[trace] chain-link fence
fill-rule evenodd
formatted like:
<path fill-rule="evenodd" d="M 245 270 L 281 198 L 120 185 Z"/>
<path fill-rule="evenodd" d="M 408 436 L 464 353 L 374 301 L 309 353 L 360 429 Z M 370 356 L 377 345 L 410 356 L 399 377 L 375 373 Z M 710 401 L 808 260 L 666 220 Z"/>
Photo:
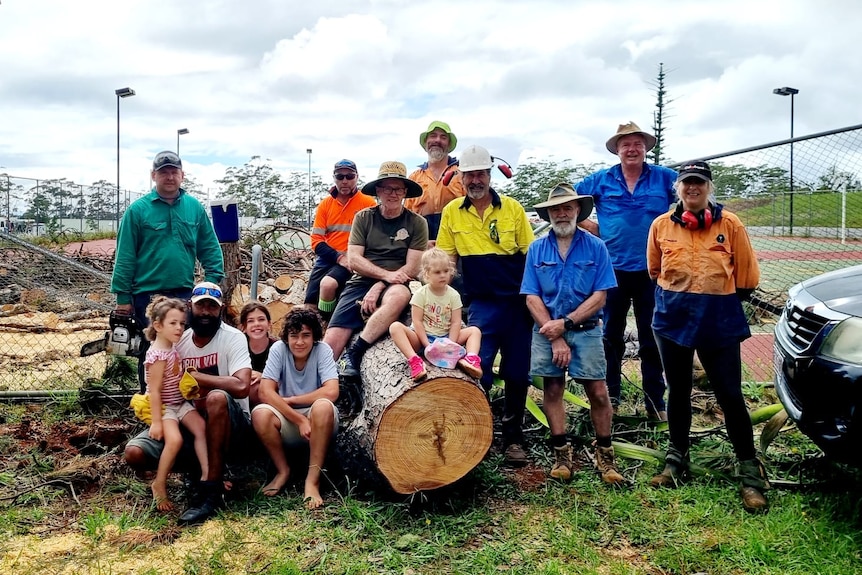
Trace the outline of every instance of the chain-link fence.
<path fill-rule="evenodd" d="M 749 308 L 753 337 L 743 343 L 744 378 L 748 380 L 771 381 L 773 376 L 772 360 L 773 329 L 789 288 L 800 281 L 828 271 L 862 263 L 862 124 L 845 128 L 696 159 L 708 161 L 713 171 L 717 200 L 741 218 L 751 237 L 761 267 L 761 283 Z"/>
<path fill-rule="evenodd" d="M 110 276 L 74 259 L 36 246 L 14 235 L 0 232 L 0 397 L 19 397 L 40 390 L 77 389 L 88 379 L 101 377 L 106 367 L 106 354 L 79 357 L 82 344 L 102 338 L 107 327 L 107 316 L 114 303 L 109 291 Z"/>
<path fill-rule="evenodd" d="M 739 216 L 747 226 L 760 261 L 762 280 L 749 311 L 754 336 L 743 344 L 745 379 L 757 381 L 772 380 L 772 330 L 789 287 L 804 279 L 834 269 L 862 263 L 862 125 L 861 125 L 701 158 L 711 162 L 719 201 Z M 78 254 L 58 254 L 33 245 L 6 230 L 45 222 L 22 222 L 8 214 L 23 212 L 10 208 L 11 202 L 50 188 L 48 182 L 0 175 L 0 201 L 5 200 L 4 226 L 0 233 L 0 398 L 46 390 L 79 388 L 88 378 L 102 376 L 108 360 L 105 353 L 79 358 L 81 344 L 103 337 L 113 300 L 109 292 L 109 255 L 89 263 Z M 51 199 L 52 215 L 67 229 L 89 229 L 87 212 L 75 212 L 83 202 L 111 202 L 96 228 L 110 230 L 115 218 L 116 187 L 65 186 L 66 191 L 79 190 L 63 199 L 63 206 L 79 206 L 60 209 L 59 200 Z M 135 193 L 121 194 L 121 209 L 139 196 Z M 793 150 L 793 178 L 791 183 L 791 146 Z M 33 233 L 33 228 L 16 230 Z"/>
<path fill-rule="evenodd" d="M 126 208 L 145 193 L 119 189 L 115 185 L 104 181 L 91 185 L 81 185 L 62 179 L 33 179 L 0 174 L 0 231 L 16 234 L 28 234 L 32 235 L 116 231 L 118 222 Z"/>

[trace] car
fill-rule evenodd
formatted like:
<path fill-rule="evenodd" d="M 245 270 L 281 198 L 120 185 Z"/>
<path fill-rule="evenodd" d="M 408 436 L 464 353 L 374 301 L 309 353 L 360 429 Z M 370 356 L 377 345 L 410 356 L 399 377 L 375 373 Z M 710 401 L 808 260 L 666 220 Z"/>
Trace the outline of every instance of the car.
<path fill-rule="evenodd" d="M 857 465 L 862 464 L 862 264 L 822 274 L 789 288 L 789 296 L 774 331 L 774 373 L 777 395 L 789 416 L 803 432 L 829 456 L 837 460 Z"/>

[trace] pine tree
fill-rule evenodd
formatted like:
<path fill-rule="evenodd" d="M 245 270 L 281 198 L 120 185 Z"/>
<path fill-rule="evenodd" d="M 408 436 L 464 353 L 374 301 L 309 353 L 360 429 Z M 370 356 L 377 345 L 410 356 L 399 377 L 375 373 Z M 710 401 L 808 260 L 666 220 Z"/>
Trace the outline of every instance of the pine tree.
<path fill-rule="evenodd" d="M 650 153 L 653 163 L 659 164 L 665 161 L 665 157 L 663 153 L 664 145 L 664 141 L 665 119 L 668 117 L 666 108 L 675 100 L 667 99 L 667 93 L 665 89 L 665 82 L 666 74 L 663 68 L 663 63 L 659 63 L 658 73 L 656 82 L 652 84 L 655 88 L 656 98 L 656 110 L 654 113 L 653 131 L 657 141 L 656 145 Z"/>

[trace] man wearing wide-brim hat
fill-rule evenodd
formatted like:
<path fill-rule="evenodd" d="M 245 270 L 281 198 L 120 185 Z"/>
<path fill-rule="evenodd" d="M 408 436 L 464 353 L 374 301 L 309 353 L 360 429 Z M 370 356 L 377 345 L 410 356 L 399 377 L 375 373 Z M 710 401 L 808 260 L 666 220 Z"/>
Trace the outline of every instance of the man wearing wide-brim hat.
<path fill-rule="evenodd" d="M 435 120 L 430 123 L 427 129 L 420 134 L 419 139 L 420 146 L 427 154 L 428 160 L 411 173 L 409 178 L 419 184 L 424 192 L 419 198 L 405 200 L 405 208 L 423 216 L 429 224 L 429 240 L 436 240 L 440 224 L 442 208 L 451 201 L 464 196 L 465 192 L 458 167 L 458 160 L 449 154 L 457 147 L 457 137 L 446 122 Z"/>
<path fill-rule="evenodd" d="M 677 176 L 674 170 L 646 162 L 646 154 L 656 145 L 656 138 L 631 121 L 620 125 L 605 144 L 606 149 L 620 159 L 618 164 L 591 174 L 577 185 L 577 193 L 593 197 L 599 225 L 586 219 L 581 225 L 605 241 L 619 286 L 608 291 L 604 312 L 604 338 L 607 363 L 607 384 L 612 403 L 618 405 L 621 398 L 621 364 L 625 348 L 624 338 L 629 310 L 633 305 L 637 328 L 643 388 L 647 415 L 655 419 L 666 419 L 665 388 L 661 364 L 651 326 L 654 303 L 654 286 L 647 273 L 646 241 L 650 225 L 655 218 L 666 212 L 677 199 L 672 188 Z"/>
<path fill-rule="evenodd" d="M 531 376 L 543 378 L 544 407 L 550 429 L 555 461 L 550 477 L 564 481 L 570 479 L 574 471 L 572 446 L 566 435 L 566 414 L 562 396 L 566 388 L 566 373 L 583 386 L 590 403 L 591 417 L 596 434 L 596 465 L 604 482 L 610 484 L 620 484 L 625 480 L 617 470 L 611 436 L 613 410 L 605 381 L 606 365 L 602 340 L 602 311 L 608 290 L 617 285 L 607 248 L 602 241 L 589 233 L 578 230 L 578 223 L 587 219 L 593 208 L 593 198 L 577 194 L 569 183 L 559 183 L 551 189 L 547 201 L 533 207 L 541 217 L 552 224 L 548 234 L 532 243 L 529 248 L 520 293 L 526 296 L 527 306 L 535 322 L 532 333 Z"/>
<path fill-rule="evenodd" d="M 345 286 L 328 326 L 323 340 L 333 349 L 334 358 L 338 358 L 355 330 L 362 329 L 360 335 L 345 353 L 340 368 L 340 373 L 345 382 L 358 383 L 360 363 L 367 349 L 382 336 L 388 334 L 389 326 L 398 319 L 408 305 L 411 295 L 408 283 L 417 277 L 421 256 L 427 246 L 428 228 L 424 218 L 403 208 L 403 199 L 421 196 L 423 190 L 418 184 L 408 179 L 405 164 L 395 161 L 381 163 L 377 179 L 363 186 L 362 193 L 378 197 L 378 205 L 358 212 L 354 218 L 347 247 L 348 263 L 354 274 Z"/>

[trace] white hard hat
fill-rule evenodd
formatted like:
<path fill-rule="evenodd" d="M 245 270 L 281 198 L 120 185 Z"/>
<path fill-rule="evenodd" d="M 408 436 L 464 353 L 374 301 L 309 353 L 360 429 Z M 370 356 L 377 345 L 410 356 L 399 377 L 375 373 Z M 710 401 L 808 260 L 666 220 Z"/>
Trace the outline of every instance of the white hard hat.
<path fill-rule="evenodd" d="M 461 172 L 466 172 L 489 169 L 493 167 L 493 163 L 491 155 L 484 147 L 473 145 L 464 150 L 461 154 L 459 160 L 459 167 Z"/>

